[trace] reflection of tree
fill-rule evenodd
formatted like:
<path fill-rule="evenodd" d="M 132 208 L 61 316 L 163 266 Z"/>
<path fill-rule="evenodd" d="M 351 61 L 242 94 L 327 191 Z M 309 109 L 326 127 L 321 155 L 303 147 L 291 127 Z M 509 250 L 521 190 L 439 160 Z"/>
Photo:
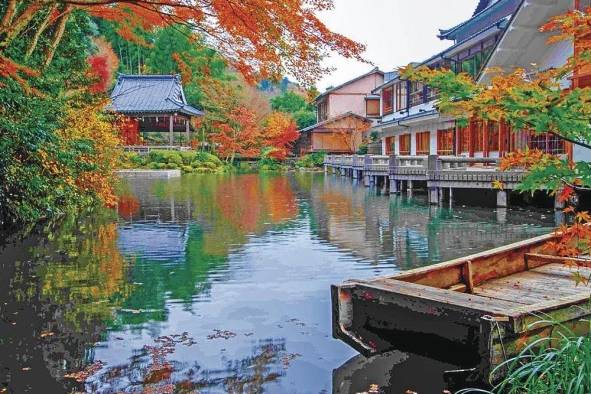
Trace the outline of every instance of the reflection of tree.
<path fill-rule="evenodd" d="M 113 320 L 113 309 L 121 305 L 122 301 L 129 295 L 131 288 L 126 279 L 126 265 L 117 247 L 117 225 L 106 221 L 104 217 L 100 223 L 87 223 L 81 227 L 76 219 L 72 218 L 60 225 L 56 232 L 49 234 L 51 241 L 47 244 L 33 250 L 36 258 L 45 260 L 44 264 L 39 266 L 39 274 L 41 281 L 41 293 L 53 303 L 64 305 L 64 318 L 77 329 L 86 328 L 99 322 L 106 323 Z M 54 256 L 57 250 L 59 256 Z"/>
<path fill-rule="evenodd" d="M 208 291 L 210 274 L 217 270 L 223 271 L 231 250 L 248 242 L 248 236 L 261 234 L 268 230 L 286 226 L 298 213 L 296 201 L 288 179 L 282 176 L 260 176 L 255 173 L 238 176 L 204 176 L 184 177 L 180 182 L 170 181 L 167 188 L 162 187 L 163 182 L 157 181 L 151 185 L 150 192 L 138 189 L 134 198 L 141 203 L 135 217 L 140 219 L 143 211 L 149 210 L 150 214 L 162 218 L 171 213 L 171 209 L 187 211 L 187 206 L 192 209 L 182 218 L 177 211 L 173 217 L 186 223 L 158 223 L 157 233 L 161 235 L 159 241 L 150 241 L 151 231 L 157 224 L 152 223 L 126 223 L 121 230 L 120 246 L 133 260 L 130 277 L 137 285 L 122 306 L 117 324 L 138 324 L 149 321 L 164 321 L 166 317 L 166 299 L 182 300 L 189 309 L 195 296 Z M 178 236 L 168 244 L 163 236 L 166 231 L 171 234 L 181 232 L 187 236 L 183 245 L 179 245 Z M 132 196 L 134 187 L 146 187 L 145 182 L 138 186 L 130 182 L 125 193 Z M 175 250 L 181 246 L 184 250 Z"/>
<path fill-rule="evenodd" d="M 263 393 L 265 384 L 275 381 L 284 374 L 294 356 L 285 352 L 285 339 L 269 339 L 261 341 L 252 348 L 252 354 L 245 358 L 233 360 L 225 360 L 223 368 L 210 370 L 202 368 L 198 360 L 190 363 L 172 360 L 176 349 L 181 346 L 193 346 L 195 342 L 185 334 L 160 337 L 155 340 L 155 345 L 146 346 L 134 354 L 128 364 L 109 366 L 87 380 L 86 391 L 94 392 L 101 387 L 110 387 L 113 392 L 152 393 L 187 393 L 205 389 L 220 390 L 230 393 Z"/>
<path fill-rule="evenodd" d="M 181 300 L 190 306 L 195 295 L 207 291 L 210 285 L 208 281 L 209 276 L 213 270 L 220 269 L 227 261 L 226 256 L 213 253 L 207 248 L 203 230 L 195 224 L 190 224 L 188 228 L 188 239 L 185 248 L 185 257 L 182 261 L 172 264 L 166 261 L 156 261 L 140 257 L 135 258 L 130 273 L 133 282 L 137 283 L 132 293 L 123 304 L 119 315 L 118 324 L 138 324 L 150 321 L 165 321 L 167 315 L 165 305 L 167 299 Z"/>
<path fill-rule="evenodd" d="M 79 370 L 91 357 L 92 347 L 114 316 L 113 311 L 129 293 L 130 287 L 126 283 L 126 266 L 118 251 L 116 244 L 117 233 L 110 213 L 96 212 L 91 216 L 68 217 L 58 223 L 49 223 L 42 229 L 0 250 L 0 299 L 1 303 L 0 314 L 0 382 L 7 382 L 10 392 L 70 392 L 63 386 L 71 386 L 74 382 L 61 380 L 64 375 L 73 370 Z"/>

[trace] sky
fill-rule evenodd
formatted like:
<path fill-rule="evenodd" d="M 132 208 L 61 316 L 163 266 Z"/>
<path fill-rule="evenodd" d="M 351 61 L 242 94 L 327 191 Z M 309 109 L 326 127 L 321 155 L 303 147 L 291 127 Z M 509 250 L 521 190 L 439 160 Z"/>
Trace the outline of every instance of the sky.
<path fill-rule="evenodd" d="M 453 42 L 440 40 L 437 36 L 439 29 L 452 27 L 469 18 L 477 6 L 478 0 L 334 0 L 334 10 L 319 13 L 320 19 L 332 30 L 366 45 L 365 58 L 384 71 L 389 71 L 414 61 L 422 61 L 450 46 Z M 374 66 L 334 55 L 324 60 L 326 66 L 335 67 L 335 71 L 321 79 L 317 85 L 321 92 L 330 86 L 335 86 L 371 70 Z"/>

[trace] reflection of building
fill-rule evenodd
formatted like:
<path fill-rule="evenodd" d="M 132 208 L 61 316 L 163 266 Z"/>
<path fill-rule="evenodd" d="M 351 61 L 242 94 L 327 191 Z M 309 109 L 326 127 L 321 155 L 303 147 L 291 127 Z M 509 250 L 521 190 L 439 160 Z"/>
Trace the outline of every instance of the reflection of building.
<path fill-rule="evenodd" d="M 177 225 L 167 224 L 159 226 L 152 223 L 136 223 L 119 226 L 118 231 L 118 248 L 123 255 L 148 259 L 152 261 L 184 262 L 186 257 L 186 250 L 189 234 L 187 225 Z"/>
<path fill-rule="evenodd" d="M 201 116 L 203 112 L 193 107 L 187 103 L 179 75 L 120 75 L 111 95 L 112 105 L 113 110 L 128 117 L 128 122 L 123 128 L 123 136 L 127 145 L 139 145 L 142 138 L 149 144 L 161 144 L 168 145 L 183 144 L 188 145 L 191 139 L 191 118 Z"/>
<path fill-rule="evenodd" d="M 494 211 L 482 208 L 459 208 L 454 210 L 431 207 L 416 200 L 399 197 L 391 198 L 368 194 L 367 189 L 353 187 L 347 178 L 323 177 L 308 185 L 311 211 L 319 238 L 350 252 L 357 257 L 373 263 L 394 262 L 401 270 L 459 257 L 533 236 L 545 232 L 554 225 L 552 215 L 542 216 L 537 221 L 527 212 L 511 211 L 511 215 L 499 215 Z M 530 227 L 523 223 L 536 224 Z"/>

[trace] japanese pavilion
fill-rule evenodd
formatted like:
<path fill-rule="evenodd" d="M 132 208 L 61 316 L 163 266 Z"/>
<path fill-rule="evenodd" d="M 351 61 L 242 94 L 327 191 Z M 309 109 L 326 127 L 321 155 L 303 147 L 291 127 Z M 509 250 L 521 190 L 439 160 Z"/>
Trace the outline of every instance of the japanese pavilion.
<path fill-rule="evenodd" d="M 111 95 L 111 110 L 124 116 L 129 120 L 122 129 L 125 145 L 141 145 L 178 146 L 191 144 L 191 118 L 203 116 L 203 112 L 187 103 L 180 77 L 179 75 L 130 75 L 120 74 Z"/>

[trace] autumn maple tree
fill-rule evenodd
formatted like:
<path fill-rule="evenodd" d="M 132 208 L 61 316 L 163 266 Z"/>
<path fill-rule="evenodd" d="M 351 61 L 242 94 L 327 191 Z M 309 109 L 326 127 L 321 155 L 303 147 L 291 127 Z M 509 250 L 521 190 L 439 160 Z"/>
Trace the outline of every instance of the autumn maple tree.
<path fill-rule="evenodd" d="M 408 67 L 401 69 L 402 75 L 412 80 L 423 82 L 438 91 L 437 107 L 440 111 L 456 118 L 460 126 L 465 126 L 472 120 L 504 122 L 514 130 L 528 130 L 536 134 L 549 133 L 578 146 L 591 149 L 591 88 L 574 85 L 568 89 L 563 88 L 564 83 L 573 75 L 575 80 L 582 70 L 588 70 L 591 65 L 591 8 L 584 11 L 574 10 L 552 18 L 540 28 L 540 32 L 554 32 L 548 41 L 548 46 L 566 40 L 572 42 L 575 49 L 574 54 L 561 66 L 531 73 L 521 67 L 507 73 L 497 69 L 484 70 L 491 75 L 490 85 L 477 84 L 467 73 L 457 74 L 451 70 Z M 509 153 L 501 162 L 501 170 L 518 168 L 527 170 L 527 175 L 518 188 L 522 191 L 548 190 L 558 194 L 559 201 L 568 202 L 577 191 L 591 190 L 591 163 L 574 161 L 534 150 Z M 551 245 L 558 254 L 569 256 L 587 254 L 591 249 L 591 227 L 585 224 L 591 220 L 587 212 L 578 212 L 571 206 L 564 210 L 575 215 L 574 226 L 561 226 L 562 241 Z M 504 187 L 499 182 L 495 187 Z"/>
<path fill-rule="evenodd" d="M 332 0 L 269 1 L 265 0 L 159 0 L 65 0 L 57 2 L 50 0 L 24 1 L 20 0 L 7 0 L 4 7 L 0 7 L 0 75 L 18 77 L 36 70 L 31 70 L 19 59 L 13 59 L 7 50 L 20 34 L 31 35 L 26 52 L 27 56 L 39 50 L 45 50 L 45 66 L 51 62 L 63 36 L 69 18 L 77 10 L 82 10 L 94 17 L 110 21 L 116 24 L 120 35 L 143 45 L 149 46 L 138 32 L 147 31 L 174 25 L 184 25 L 200 35 L 208 45 L 214 48 L 237 70 L 251 80 L 267 78 L 273 79 L 289 73 L 305 83 L 311 84 L 328 70 L 320 62 L 328 52 L 334 51 L 345 57 L 363 60 L 360 55 L 363 50 L 363 46 L 339 34 L 330 31 L 316 16 L 316 12 L 332 8 Z M 42 49 L 39 44 L 43 35 L 50 42 Z"/>
<path fill-rule="evenodd" d="M 271 149 L 268 157 L 278 160 L 284 160 L 288 155 L 292 147 L 294 142 L 298 139 L 299 135 L 296 123 L 289 115 L 281 112 L 273 112 L 267 117 L 263 131 L 264 145 Z"/>

